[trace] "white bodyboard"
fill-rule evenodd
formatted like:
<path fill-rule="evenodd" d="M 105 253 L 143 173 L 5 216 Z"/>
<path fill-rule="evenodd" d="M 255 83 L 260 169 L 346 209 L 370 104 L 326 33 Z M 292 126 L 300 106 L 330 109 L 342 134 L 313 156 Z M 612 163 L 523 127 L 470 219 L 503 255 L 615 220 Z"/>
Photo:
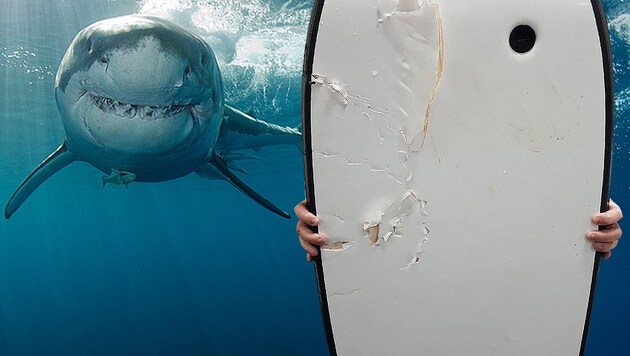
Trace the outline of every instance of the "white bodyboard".
<path fill-rule="evenodd" d="M 582 352 L 598 258 L 585 237 L 592 216 L 607 204 L 612 122 L 612 97 L 609 50 L 601 5 L 596 1 L 424 1 L 384 0 L 346 1 L 315 1 L 305 65 L 304 123 L 308 201 L 321 220 L 318 231 L 329 238 L 318 263 L 322 302 L 332 354 L 350 355 L 576 355 Z"/>

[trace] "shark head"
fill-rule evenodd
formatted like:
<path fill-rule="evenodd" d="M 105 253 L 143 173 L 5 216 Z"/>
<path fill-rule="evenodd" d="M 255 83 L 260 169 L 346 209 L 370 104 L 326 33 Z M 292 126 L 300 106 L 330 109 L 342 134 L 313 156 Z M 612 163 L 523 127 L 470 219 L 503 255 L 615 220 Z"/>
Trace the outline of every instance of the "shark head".
<path fill-rule="evenodd" d="M 64 56 L 56 77 L 55 94 L 66 132 L 66 143 L 76 151 L 81 151 L 81 147 L 99 148 L 101 152 L 114 152 L 128 156 L 146 156 L 175 154 L 186 150 L 186 156 L 201 160 L 216 143 L 223 114 L 223 88 L 219 69 L 212 49 L 201 39 L 171 22 L 155 17 L 132 15 L 104 20 L 93 24 L 78 33 Z"/>

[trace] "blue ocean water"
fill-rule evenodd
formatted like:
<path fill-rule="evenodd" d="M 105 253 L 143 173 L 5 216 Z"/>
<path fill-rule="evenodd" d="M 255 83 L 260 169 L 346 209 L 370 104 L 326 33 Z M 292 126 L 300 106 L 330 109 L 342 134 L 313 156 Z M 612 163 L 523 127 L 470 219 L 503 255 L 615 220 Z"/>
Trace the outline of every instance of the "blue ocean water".
<path fill-rule="evenodd" d="M 264 210 L 226 183 L 202 180 L 193 175 L 164 183 L 130 185 L 129 189 L 101 189 L 101 173 L 86 164 L 72 164 L 45 183 L 10 220 L 0 222 L 0 355 L 327 355 L 312 265 L 307 264 L 295 237 L 295 220 L 286 221 Z M 0 201 L 5 202 L 22 179 L 63 140 L 64 134 L 52 93 L 55 71 L 70 41 L 80 29 L 99 19 L 132 13 L 163 15 L 209 40 L 220 60 L 229 103 L 262 119 L 284 125 L 299 126 L 302 55 L 312 1 L 291 0 L 74 0 L 4 0 L 0 17 L 0 80 L 4 80 L 0 98 Z M 586 355 L 622 355 L 630 351 L 630 289 L 626 273 L 630 267 L 630 248 L 623 241 L 611 260 L 602 263 Z M 616 117 L 612 197 L 630 212 L 630 141 L 630 6 L 622 0 L 605 0 L 615 60 Z M 304 196 L 301 153 L 289 146 L 258 151 L 259 160 L 248 162 L 249 184 L 287 211 Z"/>

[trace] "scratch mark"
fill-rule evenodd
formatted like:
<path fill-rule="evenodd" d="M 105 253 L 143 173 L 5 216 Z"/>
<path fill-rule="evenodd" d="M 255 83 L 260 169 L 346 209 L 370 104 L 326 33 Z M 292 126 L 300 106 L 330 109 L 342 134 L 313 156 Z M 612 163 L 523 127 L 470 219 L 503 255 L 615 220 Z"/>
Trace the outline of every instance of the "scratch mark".
<path fill-rule="evenodd" d="M 342 97 L 344 105 L 348 106 L 349 105 L 360 111 L 362 111 L 364 115 L 366 114 L 363 110 L 360 105 L 355 102 L 365 103 L 367 110 L 375 114 L 385 117 L 389 117 L 387 110 L 383 110 L 378 108 L 374 108 L 370 102 L 371 100 L 359 94 L 351 94 L 344 88 L 344 84 L 340 82 L 327 80 L 325 76 L 313 73 L 311 78 L 312 78 L 311 84 L 318 84 L 323 86 L 330 91 L 339 95 Z"/>
<path fill-rule="evenodd" d="M 409 94 L 413 94 L 413 91 L 408 84 L 402 81 L 401 80 L 398 84 Z M 404 115 L 407 116 L 409 115 Z M 402 108 L 401 109 L 402 111 Z"/>
<path fill-rule="evenodd" d="M 379 0 L 378 8 L 379 24 L 385 27 L 385 33 L 400 56 L 400 64 L 401 74 L 397 82 L 399 94 L 398 99 L 397 113 L 405 123 L 416 127 L 404 127 L 404 133 L 409 139 L 405 141 L 410 153 L 421 151 L 425 144 L 429 131 L 433 108 L 439 86 L 442 80 L 444 67 L 444 43 L 443 22 L 440 5 L 428 0 L 400 0 L 396 1 L 388 0 Z M 434 75 L 434 82 L 430 82 L 418 76 Z M 408 35 L 401 37 L 401 31 Z M 426 99 L 420 101 L 418 96 Z M 437 64 L 431 58 L 437 59 Z"/>
<path fill-rule="evenodd" d="M 429 128 L 429 123 L 431 116 L 432 106 L 435 99 L 436 93 L 441 82 L 443 70 L 444 50 L 443 37 L 443 26 L 441 14 L 439 5 L 435 3 L 436 10 L 436 14 L 438 22 L 438 61 L 436 77 L 430 98 L 425 113 L 424 117 L 423 136 L 421 147 L 423 147 L 426 140 L 426 138 Z"/>
<path fill-rule="evenodd" d="M 401 185 L 405 185 L 402 181 L 396 178 L 392 173 L 388 172 L 387 168 L 382 169 L 373 167 L 372 165 L 367 162 L 353 162 L 344 157 L 340 156 L 341 155 L 328 154 L 320 152 L 313 152 L 312 154 L 327 158 L 332 158 L 341 160 L 345 162 L 349 166 L 364 166 L 368 168 L 371 172 L 384 173 L 388 175 L 397 183 Z"/>
<path fill-rule="evenodd" d="M 361 115 L 370 122 L 375 129 L 380 141 L 383 142 L 384 138 L 379 128 L 375 125 L 370 113 L 387 118 L 389 115 L 386 109 L 375 108 L 371 103 L 370 99 L 359 94 L 351 94 L 345 89 L 346 85 L 340 82 L 328 80 L 325 76 L 313 73 L 311 79 L 311 84 L 316 84 L 321 85 L 326 88 L 331 92 L 337 94 L 342 100 L 344 107 L 350 106 L 361 112 Z"/>
<path fill-rule="evenodd" d="M 332 92 L 338 94 L 343 98 L 343 102 L 346 106 L 350 104 L 349 95 L 347 91 L 343 89 L 342 84 L 337 82 L 331 81 L 327 81 L 325 77 L 321 75 L 313 73 L 312 78 L 311 84 L 319 84 L 323 86 Z"/>
<path fill-rule="evenodd" d="M 418 243 L 415 253 L 412 256 L 409 263 L 404 267 L 399 270 L 401 271 L 405 271 L 418 264 L 424 251 L 424 246 L 429 239 L 430 230 L 427 226 L 427 221 L 425 221 L 423 227 L 424 231 L 423 232 L 423 236 Z M 426 208 L 427 202 L 422 200 L 422 212 L 423 216 L 427 217 L 428 215 L 425 208 Z"/>
<path fill-rule="evenodd" d="M 360 291 L 360 289 L 354 289 L 348 292 L 342 293 L 336 293 L 329 295 L 329 298 L 336 297 L 344 297 L 349 296 L 355 293 Z"/>

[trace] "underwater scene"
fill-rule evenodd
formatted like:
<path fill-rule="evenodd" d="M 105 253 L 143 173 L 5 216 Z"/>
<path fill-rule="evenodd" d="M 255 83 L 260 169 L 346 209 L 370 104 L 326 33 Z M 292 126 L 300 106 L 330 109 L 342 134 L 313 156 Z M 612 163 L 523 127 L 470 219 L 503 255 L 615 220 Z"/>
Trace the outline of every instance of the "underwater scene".
<path fill-rule="evenodd" d="M 314 271 L 297 240 L 292 207 L 304 198 L 303 162 L 300 144 L 302 65 L 312 0 L 1 0 L 0 23 L 0 94 L 0 202 L 7 207 L 0 225 L 0 355 L 328 355 Z M 601 263 L 585 355 L 622 355 L 630 352 L 630 290 L 627 273 L 630 269 L 630 244 L 622 239 L 612 258 Z M 604 0 L 610 31 L 615 73 L 615 125 L 611 197 L 630 212 L 630 5 L 624 0 Z M 159 32 L 154 41 L 143 41 L 141 31 Z M 117 126 L 108 125 L 108 114 L 124 117 Z M 122 36 L 118 30 L 132 27 L 137 35 Z M 174 120 L 184 114 L 193 118 L 183 125 Z M 159 92 L 165 85 L 178 88 L 171 92 Z M 98 21 L 131 14 L 123 20 Z M 110 170 L 110 166 L 142 168 Z M 622 228 L 630 231 L 630 224 L 622 220 Z"/>

